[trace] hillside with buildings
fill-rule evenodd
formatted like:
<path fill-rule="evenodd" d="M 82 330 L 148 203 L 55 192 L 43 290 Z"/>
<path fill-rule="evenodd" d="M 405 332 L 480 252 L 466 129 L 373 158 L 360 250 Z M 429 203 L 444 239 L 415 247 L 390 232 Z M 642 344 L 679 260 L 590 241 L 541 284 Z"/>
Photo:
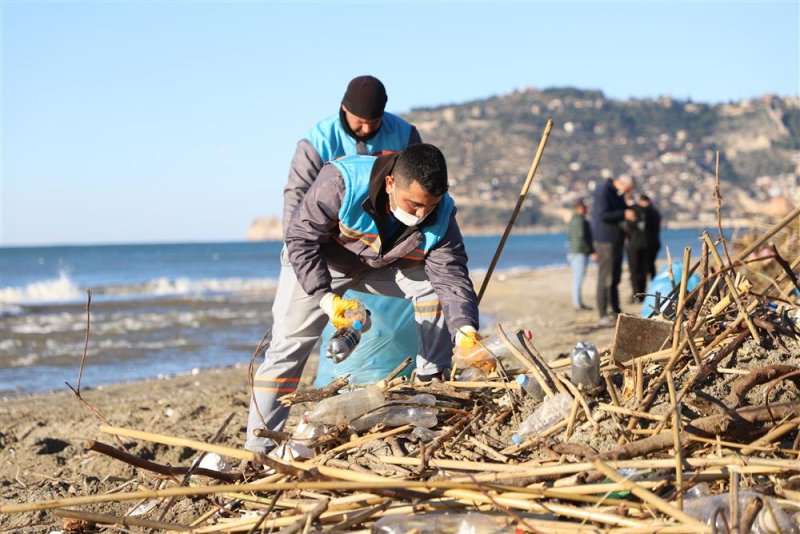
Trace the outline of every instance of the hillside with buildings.
<path fill-rule="evenodd" d="M 451 192 L 459 204 L 459 220 L 465 231 L 503 227 L 519 195 L 547 120 L 552 119 L 555 125 L 517 226 L 557 226 L 563 223 L 575 198 L 589 199 L 597 182 L 626 173 L 637 178 L 638 190 L 650 194 L 669 224 L 709 224 L 716 220 L 714 199 L 716 152 L 720 152 L 720 175 L 724 217 L 740 219 L 790 203 L 798 204 L 800 163 L 800 98 L 770 96 L 726 104 L 711 105 L 663 98 L 617 100 L 605 98 L 602 92 L 565 88 L 540 90 L 526 89 L 502 96 L 455 105 L 413 110 L 404 117 L 416 124 L 425 140 L 441 147 L 447 158 L 451 179 Z"/>
<path fill-rule="evenodd" d="M 447 157 L 452 193 L 459 207 L 459 222 L 465 233 L 501 232 L 517 200 L 548 118 L 555 123 L 536 176 L 517 222 L 516 230 L 563 227 L 574 199 L 581 198 L 591 202 L 592 192 L 599 181 L 624 174 L 635 176 L 638 191 L 649 194 L 664 216 L 664 223 L 673 226 L 698 226 L 716 223 L 715 184 L 716 153 L 720 154 L 719 170 L 723 203 L 722 214 L 727 224 L 750 220 L 753 216 L 785 211 L 789 205 L 800 203 L 800 98 L 769 95 L 755 99 L 712 105 L 668 98 L 619 100 L 606 98 L 601 91 L 568 88 L 524 89 L 505 95 L 464 103 L 412 110 L 403 116 L 418 127 L 424 140 L 440 147 Z M 280 237 L 279 220 L 255 220 L 250 230 L 250 239 Z"/>

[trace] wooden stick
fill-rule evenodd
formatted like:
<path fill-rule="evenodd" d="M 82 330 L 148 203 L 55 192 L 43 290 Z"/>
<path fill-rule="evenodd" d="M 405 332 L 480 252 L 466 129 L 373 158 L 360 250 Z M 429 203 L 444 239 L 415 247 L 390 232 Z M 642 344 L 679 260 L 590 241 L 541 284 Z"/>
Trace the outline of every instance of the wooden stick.
<path fill-rule="evenodd" d="M 557 375 L 545 361 L 540 354 L 531 341 L 524 336 L 521 336 L 521 340 L 531 356 L 538 364 L 540 369 L 543 369 L 557 390 L 562 393 L 569 393 L 563 384 L 562 384 Z"/>
<path fill-rule="evenodd" d="M 553 121 L 548 119 L 533 161 L 521 190 L 515 207 L 496 251 L 485 276 L 484 276 L 481 287 L 478 293 L 478 304 L 480 303 L 492 274 L 502 252 L 506 241 L 515 222 L 517 216 L 522 206 L 544 151 L 548 139 L 553 126 Z"/>

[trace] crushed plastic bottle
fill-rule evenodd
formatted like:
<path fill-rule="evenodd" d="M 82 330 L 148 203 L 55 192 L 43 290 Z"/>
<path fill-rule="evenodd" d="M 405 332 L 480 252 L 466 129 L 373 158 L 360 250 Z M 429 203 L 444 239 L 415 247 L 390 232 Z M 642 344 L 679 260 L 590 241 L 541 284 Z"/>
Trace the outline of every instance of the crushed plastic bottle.
<path fill-rule="evenodd" d="M 520 444 L 528 436 L 540 433 L 564 419 L 568 414 L 573 401 L 572 397 L 566 393 L 559 393 L 552 397 L 545 399 L 521 424 L 516 434 L 512 435 L 512 441 L 516 444 Z"/>
<path fill-rule="evenodd" d="M 469 512 L 465 513 L 432 513 L 416 515 L 398 514 L 384 516 L 373 525 L 372 534 L 497 534 L 509 532 L 509 527 L 502 518 L 493 519 L 486 514 Z"/>
<path fill-rule="evenodd" d="M 498 358 L 505 356 L 509 353 L 508 349 L 502 341 L 496 338 L 488 338 L 480 341 L 474 345 L 469 347 L 459 346 L 454 347 L 452 361 L 459 369 L 466 369 L 472 367 L 476 368 L 482 371 L 487 375 L 496 370 Z"/>
<path fill-rule="evenodd" d="M 582 384 L 585 390 L 592 390 L 601 384 L 601 378 L 599 370 L 600 366 L 600 360 L 598 352 L 594 344 L 586 342 L 578 342 L 571 352 L 571 381 L 576 385 Z"/>
<path fill-rule="evenodd" d="M 282 444 L 269 453 L 269 456 L 284 460 L 291 460 L 313 458 L 316 454 L 314 450 L 308 445 L 314 438 L 324 434 L 330 429 L 324 425 L 317 425 L 301 420 L 287 442 Z"/>
<path fill-rule="evenodd" d="M 793 526 L 791 517 L 783 510 L 775 499 L 752 491 L 739 491 L 738 496 L 738 512 L 737 517 L 742 518 L 749 504 L 756 499 L 762 499 L 763 506 L 753 521 L 752 525 L 739 525 L 741 529 L 731 524 L 730 496 L 729 492 L 684 500 L 683 509 L 688 515 L 704 522 L 721 533 L 730 527 L 731 531 L 751 532 L 751 534 L 797 534 L 800 530 Z"/>
<path fill-rule="evenodd" d="M 463 382 L 481 382 L 487 380 L 488 376 L 484 371 L 476 367 L 467 367 L 461 371 L 459 375 L 457 380 Z"/>
<path fill-rule="evenodd" d="M 371 326 L 371 312 L 365 308 L 363 304 L 358 300 L 354 299 L 357 304 L 356 308 L 345 310 L 344 317 L 349 321 L 349 325 L 338 329 L 333 335 L 329 341 L 326 350 L 326 357 L 332 360 L 336 363 L 340 363 L 349 357 L 360 341 L 361 335 L 369 330 Z"/>
<path fill-rule="evenodd" d="M 365 388 L 348 393 L 342 394 L 327 398 L 319 402 L 316 407 L 307 413 L 306 417 L 309 423 L 320 425 L 336 425 L 349 422 L 359 415 L 379 407 L 384 404 L 385 400 L 383 393 L 380 389 L 374 386 L 370 386 Z"/>
<path fill-rule="evenodd" d="M 516 377 L 516 381 L 520 386 L 521 390 L 525 392 L 525 394 L 535 400 L 542 400 L 544 397 L 544 392 L 538 381 L 526 374 L 521 374 Z"/>
<path fill-rule="evenodd" d="M 396 427 L 411 423 L 416 427 L 431 428 L 436 426 L 438 410 L 434 407 L 436 400 L 434 396 L 429 394 L 418 394 L 401 403 L 387 405 L 355 419 L 351 422 L 351 426 L 357 431 L 362 431 L 381 423 L 388 427 Z M 419 405 L 431 406 L 424 407 Z"/>

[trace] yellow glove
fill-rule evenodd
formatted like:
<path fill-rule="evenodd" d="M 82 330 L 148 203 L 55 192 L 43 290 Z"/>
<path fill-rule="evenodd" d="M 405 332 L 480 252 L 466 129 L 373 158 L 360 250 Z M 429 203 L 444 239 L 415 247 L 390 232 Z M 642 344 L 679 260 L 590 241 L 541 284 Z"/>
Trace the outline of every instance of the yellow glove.
<path fill-rule="evenodd" d="M 359 305 L 358 301 L 354 300 L 345 299 L 333 293 L 327 293 L 322 298 L 320 302 L 320 308 L 327 314 L 335 328 L 342 328 L 350 326 L 351 320 L 345 317 L 346 310 L 356 309 Z"/>
<path fill-rule="evenodd" d="M 477 344 L 478 340 L 482 339 L 474 327 L 470 326 L 465 326 L 457 330 L 455 337 L 455 345 L 459 347 L 472 347 Z"/>

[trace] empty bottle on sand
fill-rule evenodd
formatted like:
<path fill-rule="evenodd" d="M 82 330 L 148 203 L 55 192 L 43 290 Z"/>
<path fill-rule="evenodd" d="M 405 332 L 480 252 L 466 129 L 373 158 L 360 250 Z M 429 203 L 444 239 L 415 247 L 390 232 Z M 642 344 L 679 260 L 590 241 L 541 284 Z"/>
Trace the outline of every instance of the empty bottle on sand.
<path fill-rule="evenodd" d="M 365 430 L 381 423 L 388 427 L 397 427 L 407 424 L 411 424 L 417 427 L 431 428 L 436 426 L 438 410 L 434 407 L 436 400 L 434 396 L 429 394 L 421 394 L 410 397 L 406 400 L 380 408 L 355 419 L 351 422 L 351 426 L 357 431 Z"/>
<path fill-rule="evenodd" d="M 573 401 L 572 397 L 566 393 L 559 393 L 552 397 L 545 399 L 521 424 L 516 434 L 512 435 L 512 441 L 516 444 L 521 444 L 525 437 L 537 434 L 537 435 L 564 419 L 568 414 Z"/>
<path fill-rule="evenodd" d="M 306 414 L 306 419 L 312 424 L 335 425 L 349 422 L 358 416 L 364 413 L 379 407 L 385 402 L 385 398 L 380 388 L 374 386 L 370 386 L 356 391 L 327 398 L 319 402 L 315 408 Z"/>
<path fill-rule="evenodd" d="M 516 381 L 520 386 L 521 390 L 525 392 L 525 394 L 535 400 L 540 400 L 544 398 L 544 392 L 538 381 L 537 381 L 529 375 L 525 374 L 521 374 L 516 377 Z"/>

